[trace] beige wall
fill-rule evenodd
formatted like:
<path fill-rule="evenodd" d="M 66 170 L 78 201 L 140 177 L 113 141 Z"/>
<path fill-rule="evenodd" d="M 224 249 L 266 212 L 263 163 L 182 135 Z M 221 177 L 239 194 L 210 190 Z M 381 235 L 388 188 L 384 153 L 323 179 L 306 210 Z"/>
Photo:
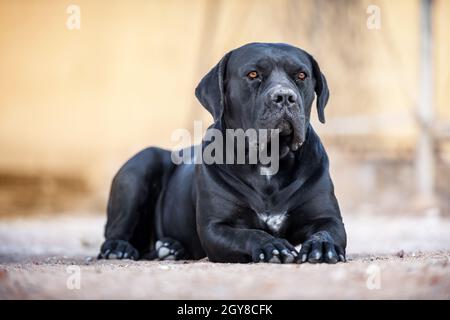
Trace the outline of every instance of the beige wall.
<path fill-rule="evenodd" d="M 435 79 L 435 103 L 439 118 L 443 118 L 448 121 L 450 118 L 450 43 L 450 37 L 449 33 L 450 27 L 450 1 L 443 0 L 435 1 L 435 8 L 433 13 L 435 14 L 435 21 L 433 25 L 434 29 L 435 43 L 435 49 L 434 53 L 436 78 Z"/>
<path fill-rule="evenodd" d="M 94 170 L 102 170 L 106 159 L 123 158 L 118 154 L 127 154 L 148 144 L 168 144 L 172 129 L 185 125 L 184 120 L 188 115 L 194 84 L 193 74 L 198 44 L 198 36 L 202 18 L 201 2 L 172 1 L 140 1 L 133 5 L 128 2 L 90 1 L 77 1 L 81 8 L 82 19 L 80 31 L 69 31 L 65 26 L 67 16 L 65 9 L 70 2 L 58 1 L 1 1 L 0 6 L 0 146 L 1 152 L 0 167 L 25 169 L 68 170 L 80 170 L 93 162 Z"/>
<path fill-rule="evenodd" d="M 364 144 L 368 136 L 379 137 L 373 147 L 381 151 L 385 148 L 412 150 L 416 128 L 414 110 L 418 96 L 419 71 L 419 0 L 348 1 L 276 0 L 221 0 L 102 1 L 87 0 L 65 1 L 37 0 L 18 1 L 0 0 L 0 172 L 28 173 L 33 174 L 44 172 L 80 176 L 93 186 L 99 186 L 104 194 L 113 173 L 126 158 L 147 145 L 174 146 L 169 137 L 174 129 L 184 127 L 191 129 L 193 119 L 203 119 L 207 125 L 211 119 L 194 99 L 194 89 L 201 76 L 227 51 L 248 42 L 257 41 L 288 42 L 306 49 L 317 57 L 329 81 L 332 94 L 327 110 L 327 126 L 315 125 L 324 137 L 341 137 L 355 148 Z M 434 22 L 436 77 L 435 103 L 439 118 L 450 120 L 449 41 L 450 1 L 435 0 Z M 70 31 L 66 27 L 66 8 L 71 3 L 81 7 L 81 30 Z M 366 26 L 368 4 L 380 5 L 382 24 L 381 30 L 368 30 Z M 329 138 L 331 146 L 337 141 Z"/>

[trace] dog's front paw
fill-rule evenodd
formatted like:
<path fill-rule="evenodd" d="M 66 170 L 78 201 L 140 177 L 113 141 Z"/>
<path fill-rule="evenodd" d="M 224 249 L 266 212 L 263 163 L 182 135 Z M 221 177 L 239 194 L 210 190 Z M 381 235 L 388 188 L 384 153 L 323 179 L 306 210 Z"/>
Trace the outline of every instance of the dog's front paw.
<path fill-rule="evenodd" d="M 252 250 L 252 258 L 253 262 L 283 263 L 290 263 L 294 262 L 298 255 L 298 254 L 294 246 L 291 245 L 286 239 L 275 238 L 258 245 Z"/>
<path fill-rule="evenodd" d="M 126 259 L 137 260 L 139 257 L 139 253 L 129 242 L 121 240 L 114 240 L 110 239 L 105 241 L 101 247 L 100 252 L 98 259 Z"/>
<path fill-rule="evenodd" d="M 346 261 L 345 254 L 345 250 L 339 246 L 334 243 L 334 241 L 328 232 L 324 231 L 320 231 L 311 236 L 308 240 L 303 243 L 299 255 L 300 259 L 299 260 L 300 263 L 308 262 L 313 263 L 319 263 L 323 262 L 333 264 L 339 261 L 344 262 Z"/>

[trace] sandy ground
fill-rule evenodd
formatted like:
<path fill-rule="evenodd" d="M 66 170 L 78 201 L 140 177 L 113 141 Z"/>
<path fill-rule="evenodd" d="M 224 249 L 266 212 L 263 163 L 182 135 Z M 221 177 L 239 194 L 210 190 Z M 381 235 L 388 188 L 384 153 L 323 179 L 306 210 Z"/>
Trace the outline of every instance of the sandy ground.
<path fill-rule="evenodd" d="M 349 262 L 344 264 L 330 265 L 215 264 L 204 260 L 196 262 L 120 261 L 97 261 L 94 257 L 102 240 L 103 215 L 75 215 L 77 216 L 45 217 L 20 220 L 0 220 L 0 299 L 34 299 L 38 298 L 61 299 L 121 298 L 128 299 L 164 299 L 168 298 L 205 299 L 302 299 L 307 298 L 356 299 L 399 298 L 397 299 L 450 299 L 450 219 L 431 215 L 424 217 L 379 217 L 364 215 L 347 216 L 345 221 L 349 238 L 348 254 Z"/>

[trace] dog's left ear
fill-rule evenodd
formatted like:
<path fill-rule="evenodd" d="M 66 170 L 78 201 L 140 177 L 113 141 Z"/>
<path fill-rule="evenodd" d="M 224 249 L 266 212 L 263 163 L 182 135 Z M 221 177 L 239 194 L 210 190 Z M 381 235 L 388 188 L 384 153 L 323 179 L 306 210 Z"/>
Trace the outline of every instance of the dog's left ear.
<path fill-rule="evenodd" d="M 202 79 L 198 85 L 195 90 L 195 94 L 197 98 L 203 106 L 206 109 L 210 112 L 213 117 L 215 122 L 221 119 L 224 111 L 225 106 L 224 83 L 224 79 L 226 70 L 226 66 L 230 56 L 232 52 L 229 52 L 220 60 L 218 64 L 209 71 Z"/>
<path fill-rule="evenodd" d="M 318 117 L 321 123 L 325 123 L 325 117 L 324 110 L 329 98 L 329 91 L 326 79 L 321 71 L 319 66 L 316 60 L 311 56 L 310 56 L 313 68 L 313 74 L 316 81 L 315 88 L 317 99 L 316 103 L 317 107 Z"/>

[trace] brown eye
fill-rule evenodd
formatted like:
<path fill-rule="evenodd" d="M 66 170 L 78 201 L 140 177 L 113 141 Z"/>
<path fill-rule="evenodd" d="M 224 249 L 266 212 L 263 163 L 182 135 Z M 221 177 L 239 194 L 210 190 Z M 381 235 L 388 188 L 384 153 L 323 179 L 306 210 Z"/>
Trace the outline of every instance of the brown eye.
<path fill-rule="evenodd" d="M 298 79 L 302 81 L 304 81 L 307 77 L 306 73 L 302 72 L 301 71 L 298 75 Z"/>
<path fill-rule="evenodd" d="M 253 79 L 257 78 L 258 77 L 258 73 L 256 71 L 252 71 L 248 73 L 247 76 L 248 78 Z"/>

